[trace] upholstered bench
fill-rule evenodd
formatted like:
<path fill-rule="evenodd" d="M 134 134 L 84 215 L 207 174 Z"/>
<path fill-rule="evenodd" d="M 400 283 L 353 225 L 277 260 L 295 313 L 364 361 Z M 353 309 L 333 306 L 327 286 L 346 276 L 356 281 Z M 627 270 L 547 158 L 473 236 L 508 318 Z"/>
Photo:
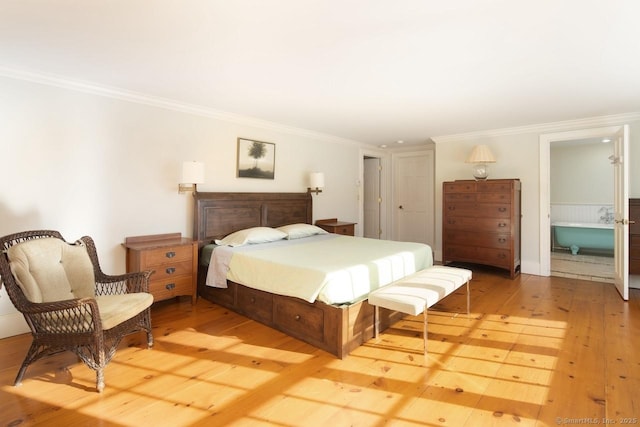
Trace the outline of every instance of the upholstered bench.
<path fill-rule="evenodd" d="M 472 272 L 466 269 L 444 266 L 433 266 L 391 283 L 370 293 L 367 301 L 375 307 L 374 316 L 375 338 L 379 333 L 379 308 L 381 307 L 415 316 L 423 312 L 424 326 L 424 354 L 427 355 L 427 309 L 435 304 L 465 284 L 467 288 L 467 315 L 470 310 L 470 301 L 469 282 L 472 277 Z"/>

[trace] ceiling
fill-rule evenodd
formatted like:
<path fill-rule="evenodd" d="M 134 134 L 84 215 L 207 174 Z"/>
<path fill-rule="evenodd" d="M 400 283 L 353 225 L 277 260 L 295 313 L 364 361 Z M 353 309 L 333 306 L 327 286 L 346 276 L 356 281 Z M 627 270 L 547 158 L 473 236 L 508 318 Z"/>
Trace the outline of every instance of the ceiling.
<path fill-rule="evenodd" d="M 410 144 L 422 143 L 437 136 L 640 111 L 640 3 L 636 0 L 448 0 L 182 0 L 0 0 L 0 69 L 27 71 L 167 99 L 176 102 L 268 121 L 374 145 L 391 144 L 400 139 Z"/>

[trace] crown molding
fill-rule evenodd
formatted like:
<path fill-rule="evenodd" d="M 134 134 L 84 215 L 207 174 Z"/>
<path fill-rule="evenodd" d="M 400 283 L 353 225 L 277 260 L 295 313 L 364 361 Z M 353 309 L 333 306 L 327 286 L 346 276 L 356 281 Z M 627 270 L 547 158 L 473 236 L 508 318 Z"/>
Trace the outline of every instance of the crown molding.
<path fill-rule="evenodd" d="M 514 127 L 488 130 L 466 133 L 439 136 L 430 138 L 437 144 L 455 141 L 461 141 L 472 140 L 482 138 L 534 133 L 535 134 L 540 134 L 556 132 L 582 128 L 600 127 L 620 124 L 632 121 L 640 120 L 640 112 L 622 113 L 621 114 L 595 117 L 581 119 L 562 121 Z"/>
<path fill-rule="evenodd" d="M 293 135 L 335 143 L 359 146 L 368 146 L 365 143 L 305 129 L 285 125 L 270 121 L 214 109 L 194 104 L 185 103 L 173 100 L 118 88 L 101 85 L 90 82 L 75 80 L 43 73 L 0 66 L 0 77 L 3 77 L 61 88 L 125 101 L 205 117 L 236 124 L 285 133 Z"/>

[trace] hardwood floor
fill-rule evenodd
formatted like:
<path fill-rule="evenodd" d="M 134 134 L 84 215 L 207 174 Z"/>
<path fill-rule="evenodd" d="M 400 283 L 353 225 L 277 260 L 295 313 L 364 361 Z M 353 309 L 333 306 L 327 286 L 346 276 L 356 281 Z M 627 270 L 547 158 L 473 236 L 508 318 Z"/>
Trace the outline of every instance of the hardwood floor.
<path fill-rule="evenodd" d="M 492 272 L 473 269 L 471 315 L 467 318 L 463 287 L 429 312 L 429 353 L 426 364 L 422 354 L 422 317 L 408 317 L 342 360 L 199 298 L 194 308 L 188 300 L 160 302 L 153 309 L 155 348 L 146 350 L 142 333 L 128 338 L 105 371 L 106 387 L 102 395 L 94 391 L 95 373 L 66 352 L 43 359 L 30 366 L 20 387 L 11 385 L 30 342 L 29 334 L 0 340 L 0 425 L 203 426 L 207 425 L 344 426 L 463 426 L 506 425 L 540 426 L 604 424 L 605 419 L 633 425 L 640 422 L 640 291 L 632 289 L 630 302 L 623 302 L 611 284 L 565 278 L 522 275 L 513 280 Z"/>

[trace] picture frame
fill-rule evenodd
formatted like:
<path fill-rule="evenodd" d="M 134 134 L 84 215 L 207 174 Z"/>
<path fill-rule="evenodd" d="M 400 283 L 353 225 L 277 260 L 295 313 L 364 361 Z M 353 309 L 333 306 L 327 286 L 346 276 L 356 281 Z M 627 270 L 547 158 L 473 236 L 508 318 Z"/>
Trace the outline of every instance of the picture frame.
<path fill-rule="evenodd" d="M 242 178 L 275 179 L 275 143 L 260 141 L 244 138 L 237 138 L 237 177 Z"/>

